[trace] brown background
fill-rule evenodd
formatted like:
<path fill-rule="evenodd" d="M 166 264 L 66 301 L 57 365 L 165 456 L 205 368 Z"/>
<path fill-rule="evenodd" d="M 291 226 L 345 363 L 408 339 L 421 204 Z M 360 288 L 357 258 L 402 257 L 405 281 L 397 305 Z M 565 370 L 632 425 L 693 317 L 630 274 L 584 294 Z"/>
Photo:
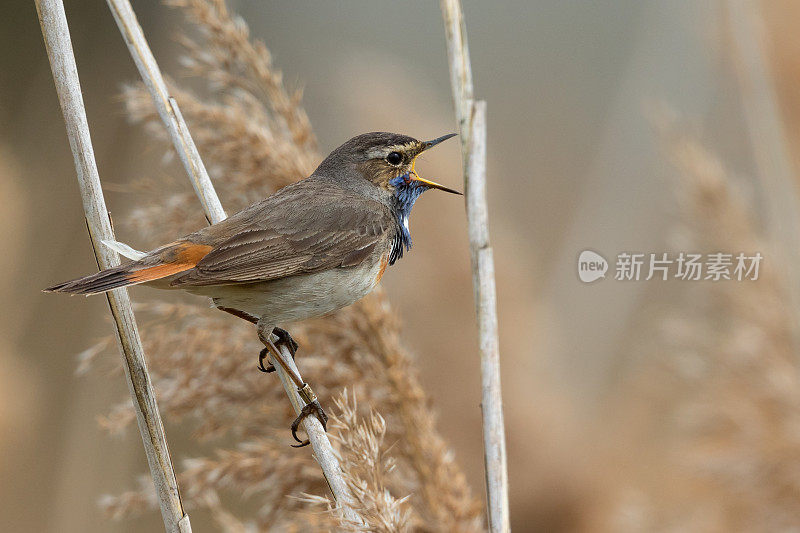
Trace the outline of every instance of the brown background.
<path fill-rule="evenodd" d="M 731 71 L 717 3 L 630 0 L 609 2 L 466 2 L 465 7 L 477 94 L 488 100 L 491 231 L 496 256 L 513 525 L 517 531 L 575 529 L 578 521 L 572 507 L 581 493 L 600 490 L 576 464 L 591 456 L 593 433 L 585 429 L 602 411 L 626 363 L 622 351 L 643 301 L 660 291 L 651 284 L 579 283 L 574 271 L 578 252 L 588 247 L 611 257 L 625 249 L 660 251 L 671 224 L 668 168 L 642 110 L 647 101 L 663 101 L 696 123 L 703 136 L 736 172 L 746 174 L 752 170 L 735 78 Z M 85 232 L 73 167 L 32 1 L 10 0 L 0 19 L 0 314 L 0 528 L 6 531 L 148 531 L 159 528 L 159 516 L 121 523 L 105 522 L 95 504 L 100 495 L 131 487 L 146 467 L 137 433 L 110 438 L 98 426 L 95 418 L 127 392 L 121 376 L 75 376 L 76 355 L 111 330 L 104 300 L 41 295 L 41 287 L 95 269 Z M 359 132 L 388 129 L 427 139 L 454 130 L 442 26 L 437 3 L 240 1 L 231 3 L 269 47 L 287 79 L 305 84 L 305 104 L 324 153 Z M 428 391 L 440 413 L 440 425 L 478 494 L 483 493 L 478 361 L 464 212 L 460 200 L 432 193 L 419 202 L 413 217 L 414 249 L 383 281 L 403 320 L 405 341 L 417 355 Z M 159 180 L 177 168 L 159 166 L 159 154 L 125 118 L 117 97 L 121 85 L 138 77 L 105 3 L 73 0 L 67 8 L 98 164 L 110 209 L 119 218 L 131 208 L 129 196 L 113 187 L 144 175 Z M 765 12 L 772 60 L 792 148 L 796 146 L 799 105 L 795 94 L 800 52 L 792 2 L 769 2 Z M 177 73 L 176 15 L 154 1 L 135 2 L 139 18 L 163 70 Z M 458 144 L 451 141 L 419 164 L 422 174 L 454 187 L 460 179 Z M 128 228 L 117 227 L 119 239 L 143 250 L 161 243 L 144 242 Z M 182 427 L 167 426 L 176 457 L 181 457 Z"/>

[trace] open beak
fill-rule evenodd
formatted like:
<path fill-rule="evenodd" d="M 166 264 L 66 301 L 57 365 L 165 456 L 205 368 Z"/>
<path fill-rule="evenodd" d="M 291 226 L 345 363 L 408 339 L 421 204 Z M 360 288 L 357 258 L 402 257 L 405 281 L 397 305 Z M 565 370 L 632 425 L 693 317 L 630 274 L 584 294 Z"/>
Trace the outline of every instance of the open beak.
<path fill-rule="evenodd" d="M 414 169 L 416 158 L 412 164 L 412 169 L 410 174 L 412 179 L 422 183 L 431 188 L 437 189 L 454 194 L 462 195 L 462 193 L 435 182 L 422 178 L 418 175 Z M 423 142 L 422 145 L 422 149 L 420 153 L 440 143 L 457 135 L 456 133 L 451 133 L 432 140 Z"/>

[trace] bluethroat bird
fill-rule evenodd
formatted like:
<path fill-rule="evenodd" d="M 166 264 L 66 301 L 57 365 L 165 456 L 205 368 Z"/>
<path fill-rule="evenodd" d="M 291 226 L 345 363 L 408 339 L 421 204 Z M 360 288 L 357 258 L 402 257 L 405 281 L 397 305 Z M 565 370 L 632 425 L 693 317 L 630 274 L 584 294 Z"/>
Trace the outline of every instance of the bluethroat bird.
<path fill-rule="evenodd" d="M 263 363 L 269 353 L 291 376 L 307 404 L 292 425 L 292 435 L 302 446 L 309 443 L 298 438 L 296 432 L 303 418 L 314 413 L 326 427 L 327 417 L 309 386 L 285 363 L 271 335 L 294 356 L 298 345 L 279 324 L 321 316 L 356 302 L 375 287 L 389 265 L 393 265 L 411 246 L 409 216 L 416 199 L 429 188 L 457 194 L 461 193 L 420 177 L 415 170 L 416 158 L 424 151 L 456 135 L 451 133 L 430 141 L 420 141 L 405 135 L 375 131 L 354 137 L 330 153 L 309 177 L 282 189 L 267 198 L 219 222 L 143 254 L 118 242 L 105 243 L 131 261 L 98 273 L 49 287 L 45 291 L 90 295 L 140 283 L 163 289 L 181 289 L 190 293 L 210 297 L 217 308 L 254 323 L 264 348 L 259 355 L 259 368 L 267 373 L 275 369 Z"/>

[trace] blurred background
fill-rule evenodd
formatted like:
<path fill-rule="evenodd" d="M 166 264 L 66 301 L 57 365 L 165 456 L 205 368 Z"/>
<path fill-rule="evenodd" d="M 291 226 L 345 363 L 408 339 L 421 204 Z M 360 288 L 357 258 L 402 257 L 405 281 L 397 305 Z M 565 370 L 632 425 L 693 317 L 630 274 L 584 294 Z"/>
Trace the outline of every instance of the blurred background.
<path fill-rule="evenodd" d="M 492 241 L 495 250 L 513 529 L 520 531 L 772 531 L 800 529 L 800 381 L 796 367 L 798 203 L 796 191 L 800 150 L 800 38 L 795 27 L 800 8 L 794 1 L 720 2 L 617 0 L 602 2 L 464 2 L 476 95 L 488 101 L 488 170 Z M 41 294 L 40 288 L 96 269 L 86 234 L 75 173 L 33 3 L 11 0 L 0 23 L 0 249 L 0 509 L 5 531 L 150 531 L 161 527 L 155 512 L 141 520 L 109 522 L 96 505 L 99 495 L 125 490 L 147 468 L 136 431 L 109 438 L 96 420 L 127 391 L 121 375 L 76 375 L 76 355 L 112 330 L 104 298 L 78 299 Z M 455 130 L 442 23 L 437 2 L 275 2 L 236 0 L 229 3 L 268 46 L 289 83 L 305 86 L 304 103 L 324 154 L 361 131 L 386 130 L 428 139 Z M 479 366 L 464 208 L 458 199 L 431 194 L 419 202 L 414 214 L 414 248 L 383 282 L 403 321 L 403 342 L 416 354 L 425 388 L 439 414 L 439 426 L 477 495 L 483 494 Z M 141 129 L 128 123 L 119 96 L 121 85 L 139 78 L 105 3 L 74 0 L 66 6 L 96 154 L 109 208 L 118 221 L 135 206 L 122 186 L 144 175 L 156 181 L 183 172 L 177 165 L 166 166 Z M 611 270 L 606 279 L 585 285 L 577 278 L 576 258 L 584 249 L 596 250 L 612 262 L 620 252 L 760 252 L 766 257 L 759 282 L 615 281 Z M 180 17 L 156 1 L 135 2 L 138 17 L 163 70 L 177 75 L 179 48 L 173 39 Z M 428 154 L 418 167 L 423 174 L 449 186 L 460 186 L 459 145 L 453 141 Z M 117 237 L 141 250 L 157 246 L 118 223 Z M 171 441 L 180 428 L 167 426 Z M 180 457 L 180 435 L 172 453 Z"/>

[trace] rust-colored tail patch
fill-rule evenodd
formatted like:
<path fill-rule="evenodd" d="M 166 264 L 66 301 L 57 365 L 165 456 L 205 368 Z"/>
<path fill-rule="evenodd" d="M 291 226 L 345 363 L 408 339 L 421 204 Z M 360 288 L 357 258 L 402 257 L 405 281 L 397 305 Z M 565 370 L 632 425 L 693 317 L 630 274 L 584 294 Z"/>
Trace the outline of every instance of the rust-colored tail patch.
<path fill-rule="evenodd" d="M 139 283 L 156 280 L 188 270 L 192 268 L 206 255 L 211 251 L 212 247 L 207 245 L 196 244 L 187 242 L 177 243 L 172 247 L 165 249 L 162 255 L 162 262 L 153 266 L 144 268 L 131 272 L 129 278 L 132 283 Z"/>
<path fill-rule="evenodd" d="M 88 295 L 102 293 L 112 289 L 156 280 L 176 274 L 191 269 L 207 254 L 212 250 L 211 246 L 183 241 L 178 241 L 154 250 L 141 259 L 96 273 L 92 275 L 62 283 L 45 289 L 46 292 L 62 292 Z"/>

